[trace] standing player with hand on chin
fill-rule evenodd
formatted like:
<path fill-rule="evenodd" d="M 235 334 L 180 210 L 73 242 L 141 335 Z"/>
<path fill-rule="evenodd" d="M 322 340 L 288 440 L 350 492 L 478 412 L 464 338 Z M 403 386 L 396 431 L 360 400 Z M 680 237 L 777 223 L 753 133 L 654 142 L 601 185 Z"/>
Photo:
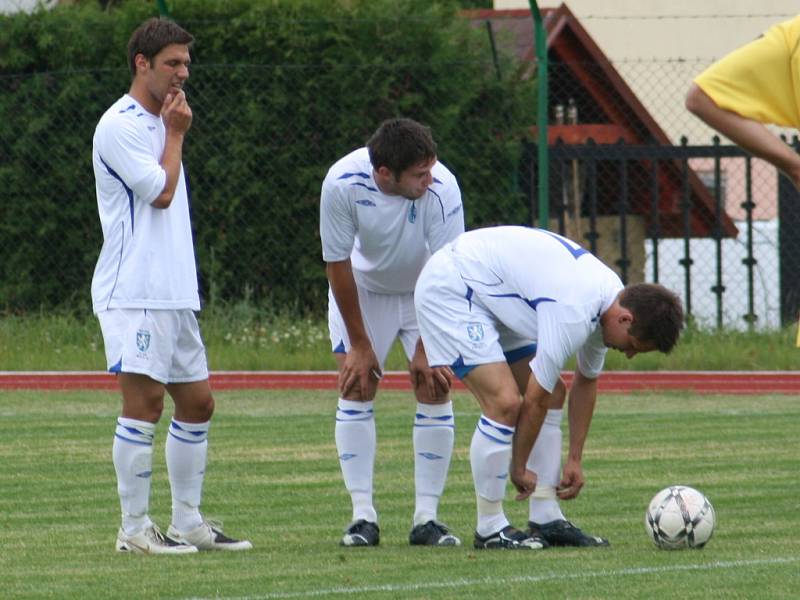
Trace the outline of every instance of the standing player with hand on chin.
<path fill-rule="evenodd" d="M 413 433 L 415 464 L 416 506 L 409 540 L 412 545 L 454 546 L 461 543 L 438 519 L 437 512 L 451 458 L 454 438 L 453 408 L 448 393 L 451 375 L 441 370 L 436 374 L 429 368 L 414 314 L 413 295 L 416 280 L 429 255 L 464 231 L 464 218 L 460 190 L 452 173 L 437 160 L 436 145 L 428 128 L 410 119 L 401 118 L 384 121 L 365 146 L 343 157 L 331 167 L 322 185 L 320 231 L 329 284 L 329 324 L 332 346 L 339 372 L 339 398 L 336 414 L 335 439 L 345 485 L 351 497 L 353 518 L 340 543 L 345 546 L 374 546 L 379 544 L 378 516 L 373 503 L 373 467 L 377 448 L 373 404 L 384 363 L 393 342 L 399 337 L 405 351 L 417 404 Z"/>
<path fill-rule="evenodd" d="M 134 31 L 128 45 L 128 60 L 133 78 L 130 90 L 108 109 L 97 125 L 93 141 L 93 160 L 99 213 L 104 240 L 92 282 L 93 309 L 100 321 L 109 371 L 117 374 L 122 396 L 122 413 L 118 420 L 112 447 L 123 519 L 116 540 L 116 551 L 151 554 L 185 554 L 205 550 L 248 550 L 251 542 L 234 540 L 224 535 L 219 527 L 205 520 L 199 511 L 207 457 L 207 439 L 214 402 L 209 386 L 206 355 L 195 314 L 200 308 L 187 187 L 182 164 L 183 140 L 192 123 L 192 113 L 182 88 L 189 75 L 191 35 L 170 20 L 152 18 Z M 164 535 L 148 516 L 155 427 L 163 410 L 165 391 L 172 397 L 175 407 L 164 450 L 172 495 L 172 523 Z"/>

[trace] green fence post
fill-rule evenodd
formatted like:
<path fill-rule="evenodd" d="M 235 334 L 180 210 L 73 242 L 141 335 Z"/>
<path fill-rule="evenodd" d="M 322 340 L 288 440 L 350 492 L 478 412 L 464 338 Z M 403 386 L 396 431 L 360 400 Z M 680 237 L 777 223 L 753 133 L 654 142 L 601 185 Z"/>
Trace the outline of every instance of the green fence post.
<path fill-rule="evenodd" d="M 547 40 L 542 18 L 536 0 L 529 0 L 530 7 L 534 22 L 535 47 L 537 60 L 537 139 L 538 181 L 538 227 L 549 230 L 549 162 L 548 139 L 548 73 Z"/>

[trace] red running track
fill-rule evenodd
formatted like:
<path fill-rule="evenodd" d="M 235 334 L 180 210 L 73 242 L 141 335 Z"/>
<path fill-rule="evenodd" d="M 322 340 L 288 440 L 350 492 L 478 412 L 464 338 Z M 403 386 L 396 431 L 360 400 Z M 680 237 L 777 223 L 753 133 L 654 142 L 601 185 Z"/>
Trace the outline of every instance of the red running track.
<path fill-rule="evenodd" d="M 800 371 L 607 371 L 599 378 L 599 392 L 616 392 L 681 390 L 708 393 L 731 394 L 800 394 Z M 213 390 L 260 389 L 336 389 L 336 373 L 331 371 L 221 371 L 211 373 L 210 379 Z M 114 374 L 98 371 L 78 372 L 0 372 L 0 389 L 63 390 L 117 390 Z M 410 390 L 408 374 L 403 372 L 386 372 L 381 385 L 382 389 L 401 390 Z M 568 384 L 571 379 L 571 373 L 564 372 L 564 379 Z M 455 389 L 465 391 L 464 385 L 457 381 Z"/>

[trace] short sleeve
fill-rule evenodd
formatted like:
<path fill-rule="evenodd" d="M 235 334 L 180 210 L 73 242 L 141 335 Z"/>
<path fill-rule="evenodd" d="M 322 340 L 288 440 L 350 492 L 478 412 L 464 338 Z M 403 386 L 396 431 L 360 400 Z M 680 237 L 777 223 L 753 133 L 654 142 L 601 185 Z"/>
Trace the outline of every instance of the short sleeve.
<path fill-rule="evenodd" d="M 103 123 L 99 129 L 97 139 L 97 150 L 101 160 L 129 188 L 133 191 L 136 197 L 149 204 L 162 192 L 166 183 L 166 174 L 158 159 L 154 154 L 149 140 L 142 134 L 135 123 L 129 119 L 117 119 Z"/>
<path fill-rule="evenodd" d="M 732 52 L 708 68 L 695 79 L 695 83 L 721 108 L 759 122 L 798 128 L 800 124 L 800 59 L 798 55 L 798 43 L 800 39 L 800 16 L 792 20 L 772 27 L 760 38 Z"/>
<path fill-rule="evenodd" d="M 608 349 L 603 343 L 602 330 L 599 326 L 589 337 L 577 353 L 577 367 L 581 374 L 590 379 L 596 379 L 601 374 Z"/>
<path fill-rule="evenodd" d="M 326 178 L 322 185 L 320 208 L 320 234 L 322 246 L 323 258 L 324 262 L 337 262 L 349 259 L 353 249 L 357 227 L 351 205 L 341 186 L 333 184 Z"/>
<path fill-rule="evenodd" d="M 530 363 L 532 372 L 540 386 L 551 393 L 559 380 L 562 369 L 568 358 L 577 352 L 586 341 L 590 332 L 585 319 L 580 318 L 580 310 L 569 307 L 563 307 L 556 303 L 542 303 L 537 307 L 538 317 L 538 327 L 537 350 L 536 354 Z"/>

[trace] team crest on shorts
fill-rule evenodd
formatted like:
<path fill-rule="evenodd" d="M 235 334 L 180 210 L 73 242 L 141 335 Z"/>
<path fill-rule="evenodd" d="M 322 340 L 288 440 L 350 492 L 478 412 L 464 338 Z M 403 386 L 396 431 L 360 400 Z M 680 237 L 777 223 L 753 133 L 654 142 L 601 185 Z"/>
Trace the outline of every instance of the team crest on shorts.
<path fill-rule="evenodd" d="M 136 334 L 136 343 L 137 347 L 140 352 L 146 352 L 149 347 L 151 336 L 150 331 L 139 329 Z"/>
<path fill-rule="evenodd" d="M 484 337 L 484 332 L 483 327 L 481 323 L 467 323 L 467 333 L 470 340 L 474 342 L 480 342 Z"/>

